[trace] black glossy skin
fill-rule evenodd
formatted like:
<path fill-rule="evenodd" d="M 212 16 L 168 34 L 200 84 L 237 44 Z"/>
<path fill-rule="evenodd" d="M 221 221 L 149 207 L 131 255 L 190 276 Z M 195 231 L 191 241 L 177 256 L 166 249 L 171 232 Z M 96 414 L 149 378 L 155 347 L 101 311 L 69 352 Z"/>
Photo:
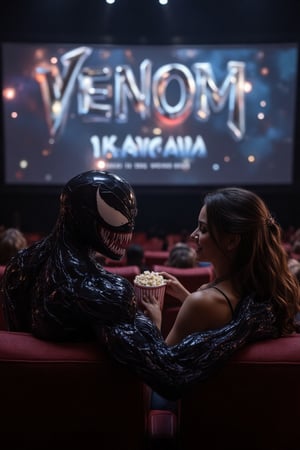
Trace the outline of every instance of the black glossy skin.
<path fill-rule="evenodd" d="M 251 340 L 278 336 L 271 303 L 258 302 L 251 296 L 241 300 L 230 323 L 221 329 L 193 334 L 187 337 L 178 345 L 168 348 L 159 331 L 148 318 L 137 310 L 132 285 L 124 278 L 108 272 L 93 257 L 95 250 L 110 258 L 120 259 L 132 235 L 137 208 L 134 192 L 127 182 L 111 173 L 91 171 L 79 175 L 68 182 L 62 191 L 59 215 L 55 227 L 50 235 L 27 249 L 20 251 L 7 267 L 2 282 L 6 313 L 11 331 L 29 331 L 39 338 L 58 341 L 92 339 L 97 338 L 113 358 L 140 376 L 144 381 L 161 394 L 172 399 L 179 398 L 187 387 L 206 378 L 232 355 L 239 348 Z"/>

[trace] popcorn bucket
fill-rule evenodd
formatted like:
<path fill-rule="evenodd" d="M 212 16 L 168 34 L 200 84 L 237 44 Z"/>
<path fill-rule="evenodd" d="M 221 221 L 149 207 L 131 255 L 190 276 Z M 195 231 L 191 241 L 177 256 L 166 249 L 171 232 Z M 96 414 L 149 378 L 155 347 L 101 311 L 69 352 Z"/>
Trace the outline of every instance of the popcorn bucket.
<path fill-rule="evenodd" d="M 137 302 L 139 306 L 143 297 L 148 295 L 156 297 L 159 301 L 161 310 L 163 308 L 165 292 L 166 290 L 166 284 L 165 284 L 158 286 L 150 286 L 140 285 L 136 283 L 134 283 L 134 289 Z"/>

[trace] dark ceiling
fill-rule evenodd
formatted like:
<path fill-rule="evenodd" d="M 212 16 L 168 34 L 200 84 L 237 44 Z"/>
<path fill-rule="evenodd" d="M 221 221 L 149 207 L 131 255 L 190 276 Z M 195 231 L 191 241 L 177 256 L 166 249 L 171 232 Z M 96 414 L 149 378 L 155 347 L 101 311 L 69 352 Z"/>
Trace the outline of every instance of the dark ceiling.
<path fill-rule="evenodd" d="M 160 5 L 157 0 L 116 0 L 115 5 L 109 5 L 103 0 L 5 0 L 0 17 L 0 32 L 1 40 L 20 40 L 83 41 L 130 43 L 167 43 L 175 41 L 185 43 L 210 43 L 258 41 L 299 41 L 300 5 L 299 0 L 230 0 L 226 1 L 198 0 L 170 0 L 167 6 Z"/>

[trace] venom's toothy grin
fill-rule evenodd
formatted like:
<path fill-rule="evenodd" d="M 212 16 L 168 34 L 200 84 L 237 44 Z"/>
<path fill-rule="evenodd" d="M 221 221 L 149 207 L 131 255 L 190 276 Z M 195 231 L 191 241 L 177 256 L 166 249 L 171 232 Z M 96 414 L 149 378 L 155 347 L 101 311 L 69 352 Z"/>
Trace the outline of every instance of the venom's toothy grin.
<path fill-rule="evenodd" d="M 118 233 L 114 232 L 104 229 L 101 227 L 99 227 L 100 234 L 103 241 L 106 247 L 107 247 L 113 252 L 117 255 L 122 256 L 124 252 L 124 251 L 131 241 L 132 237 L 132 232 L 126 233 Z"/>

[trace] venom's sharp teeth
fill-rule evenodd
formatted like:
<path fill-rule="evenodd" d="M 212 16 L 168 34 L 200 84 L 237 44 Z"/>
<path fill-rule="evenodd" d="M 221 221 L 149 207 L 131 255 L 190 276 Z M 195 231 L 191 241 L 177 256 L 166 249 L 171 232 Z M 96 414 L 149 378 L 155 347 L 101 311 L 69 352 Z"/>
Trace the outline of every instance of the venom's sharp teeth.
<path fill-rule="evenodd" d="M 100 234 L 102 238 L 105 245 L 118 255 L 122 255 L 124 247 L 127 246 L 130 241 L 131 241 L 132 233 L 114 233 L 107 230 L 101 228 L 100 230 Z"/>

